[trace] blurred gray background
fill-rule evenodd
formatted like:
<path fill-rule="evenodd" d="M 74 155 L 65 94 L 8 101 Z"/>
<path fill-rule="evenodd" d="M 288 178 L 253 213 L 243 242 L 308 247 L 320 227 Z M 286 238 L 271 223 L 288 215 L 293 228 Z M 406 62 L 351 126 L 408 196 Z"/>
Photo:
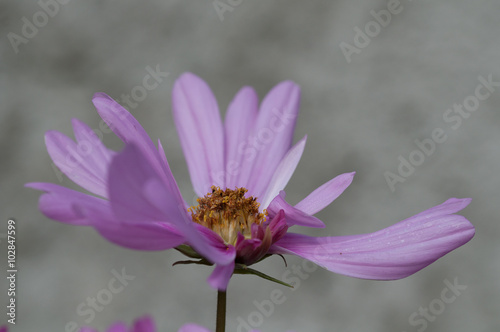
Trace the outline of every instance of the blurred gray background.
<path fill-rule="evenodd" d="M 391 22 L 378 24 L 373 13 L 388 9 L 387 1 L 280 1 L 220 0 L 218 9 L 225 11 L 219 15 L 212 1 L 123 0 L 105 1 L 66 1 L 45 9 L 35 1 L 3 0 L 0 4 L 0 151 L 0 233 L 5 233 L 8 218 L 16 219 L 18 231 L 18 324 L 11 330 L 64 332 L 69 321 L 82 326 L 86 320 L 101 331 L 115 320 L 130 321 L 146 313 L 153 315 L 161 331 L 175 331 L 189 320 L 214 329 L 216 293 L 204 282 L 212 269 L 201 266 L 170 266 L 183 257 L 176 252 L 135 252 L 108 243 L 92 229 L 70 226 L 46 219 L 37 209 L 39 192 L 22 187 L 25 182 L 40 181 L 57 183 L 75 188 L 67 178 L 60 178 L 53 169 L 42 139 L 46 130 L 58 130 L 72 137 L 71 118 L 78 118 L 98 130 L 100 120 L 91 102 L 92 94 L 102 90 L 117 99 L 141 85 L 149 66 L 169 73 L 168 77 L 130 110 L 154 140 L 159 137 L 186 201 L 191 201 L 194 195 L 171 115 L 171 89 L 176 77 L 188 70 L 204 78 L 213 89 L 223 113 L 234 94 L 244 85 L 254 86 L 261 97 L 279 81 L 290 79 L 302 86 L 302 101 L 295 139 L 310 135 L 303 158 L 286 190 L 289 201 L 296 203 L 321 184 L 342 172 L 357 171 L 353 184 L 337 201 L 317 215 L 328 224 L 324 230 L 294 230 L 318 236 L 363 233 L 379 230 L 453 197 L 473 197 L 472 204 L 462 212 L 478 228 L 473 241 L 409 278 L 392 282 L 357 280 L 318 269 L 308 274 L 294 291 L 251 276 L 234 276 L 229 287 L 228 331 L 236 331 L 240 322 L 250 319 L 264 331 L 444 331 L 496 331 L 500 330 L 499 240 L 500 87 L 496 87 L 474 112 L 466 112 L 457 129 L 443 119 L 448 109 L 473 97 L 481 76 L 500 83 L 500 2 L 493 0 L 468 1 L 458 0 L 389 2 Z M 442 128 L 448 137 L 392 192 L 384 176 L 385 172 L 398 173 L 399 157 L 408 158 L 418 147 L 414 141 L 430 138 L 435 128 Z M 135 278 L 92 318 L 76 311 L 89 309 L 85 302 L 107 288 L 113 272 L 124 270 Z M 289 257 L 287 269 L 279 258 L 271 258 L 255 267 L 279 279 L 303 262 Z M 257 303 L 268 300 L 273 289 L 280 289 L 286 298 L 269 317 L 258 313 Z M 467 286 L 453 302 L 441 307 L 441 293 L 456 277 L 459 284 Z M 104 143 L 117 150 L 122 147 L 114 134 L 104 134 Z M 340 45 L 357 46 L 357 51 L 346 58 Z M 6 304 L 6 282 L 0 282 L 2 308 Z M 430 320 L 417 312 L 431 305 Z M 355 31 L 369 29 L 369 43 Z M 2 253 L 6 252 L 5 240 L 0 238 Z M 4 272 L 6 259 L 3 253 L 0 262 Z M 37 22 L 36 32 L 26 26 Z M 3 308 L 0 323 L 6 318 Z"/>

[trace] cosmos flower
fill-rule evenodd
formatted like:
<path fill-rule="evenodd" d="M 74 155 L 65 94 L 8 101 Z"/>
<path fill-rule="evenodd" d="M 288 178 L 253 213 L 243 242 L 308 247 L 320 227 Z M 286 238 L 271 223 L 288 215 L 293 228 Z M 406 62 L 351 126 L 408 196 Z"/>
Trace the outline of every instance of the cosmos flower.
<path fill-rule="evenodd" d="M 135 320 L 130 328 L 124 323 L 120 322 L 116 322 L 109 327 L 105 332 L 157 332 L 156 326 L 154 320 L 149 316 L 145 316 Z M 210 332 L 210 330 L 206 328 L 193 323 L 189 323 L 182 326 L 177 332 Z M 84 327 L 78 332 L 99 332 L 96 330 L 88 327 Z M 257 331 L 251 331 L 254 332 L 259 332 Z"/>
<path fill-rule="evenodd" d="M 306 141 L 306 136 L 292 146 L 293 135 L 299 108 L 299 86 L 287 80 L 274 87 L 259 105 L 255 91 L 249 87 L 241 88 L 229 106 L 224 123 L 221 119 L 216 99 L 205 82 L 193 74 L 185 73 L 176 82 L 173 89 L 173 115 L 194 189 L 199 198 L 196 206 L 189 207 L 181 195 L 160 142 L 157 148 L 134 117 L 116 102 L 103 93 L 97 93 L 92 100 L 99 114 L 126 146 L 119 152 L 108 150 L 89 127 L 77 119 L 72 120 L 76 142 L 56 130 L 47 132 L 45 139 L 48 152 L 57 167 L 74 182 L 94 195 L 87 194 L 49 183 L 28 183 L 28 187 L 44 191 L 38 206 L 47 217 L 69 224 L 94 227 L 103 237 L 119 245 L 138 250 L 163 250 L 175 248 L 205 264 L 216 264 L 208 280 L 210 286 L 224 291 L 232 275 L 273 254 L 291 254 L 307 259 L 333 272 L 359 278 L 389 280 L 407 277 L 469 241 L 475 233 L 474 227 L 462 216 L 454 214 L 470 204 L 470 199 L 450 199 L 441 204 L 382 230 L 369 234 L 335 237 L 315 237 L 289 232 L 292 226 L 325 227 L 324 223 L 314 216 L 338 197 L 351 184 L 354 173 L 342 174 L 323 184 L 294 206 L 285 201 L 284 188 L 294 172 L 303 152 Z"/>
<path fill-rule="evenodd" d="M 135 320 L 129 329 L 126 324 L 121 322 L 116 322 L 107 329 L 106 332 L 157 332 L 156 326 L 154 320 L 149 316 L 145 316 Z M 180 328 L 177 332 L 211 332 L 210 330 L 204 327 L 197 324 L 191 323 L 187 323 Z M 78 332 L 99 332 L 96 330 L 88 327 L 84 327 Z M 252 330 L 249 332 L 260 332 L 257 330 Z M 7 330 L 3 331 L 0 328 L 0 332 L 7 332 Z"/>
<path fill-rule="evenodd" d="M 116 322 L 109 327 L 105 332 L 157 332 L 156 326 L 154 320 L 149 316 L 145 316 L 135 320 L 130 328 L 123 322 Z M 177 332 L 211 332 L 210 330 L 204 327 L 197 324 L 191 323 L 187 323 L 180 328 Z M 99 332 L 92 328 L 88 327 L 84 327 L 79 330 L 79 332 Z M 8 332 L 7 326 L 0 326 L 0 332 Z M 257 330 L 253 330 L 249 332 L 260 332 Z"/>
<path fill-rule="evenodd" d="M 125 323 L 121 322 L 116 322 L 109 326 L 106 332 L 155 332 L 157 331 L 155 323 L 151 316 L 145 316 L 135 320 L 130 328 Z M 185 330 L 183 326 L 178 332 L 202 332 L 209 331 L 201 327 L 197 329 L 194 328 L 190 330 Z M 79 332 L 98 332 L 98 330 L 88 327 L 84 327 L 79 330 Z"/>

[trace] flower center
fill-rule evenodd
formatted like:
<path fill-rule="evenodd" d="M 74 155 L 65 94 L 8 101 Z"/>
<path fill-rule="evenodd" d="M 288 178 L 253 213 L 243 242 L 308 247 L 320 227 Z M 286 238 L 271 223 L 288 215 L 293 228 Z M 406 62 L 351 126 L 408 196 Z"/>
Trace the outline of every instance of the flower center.
<path fill-rule="evenodd" d="M 187 209 L 192 215 L 193 221 L 210 229 L 219 234 L 226 243 L 234 245 L 236 242 L 238 233 L 240 233 L 246 238 L 251 238 L 251 227 L 254 223 L 259 225 L 266 219 L 267 212 L 259 213 L 259 204 L 253 196 L 246 198 L 245 194 L 248 190 L 245 188 L 237 188 L 234 190 L 228 189 L 222 190 L 218 187 L 212 186 L 212 192 L 197 200 L 198 206 Z"/>

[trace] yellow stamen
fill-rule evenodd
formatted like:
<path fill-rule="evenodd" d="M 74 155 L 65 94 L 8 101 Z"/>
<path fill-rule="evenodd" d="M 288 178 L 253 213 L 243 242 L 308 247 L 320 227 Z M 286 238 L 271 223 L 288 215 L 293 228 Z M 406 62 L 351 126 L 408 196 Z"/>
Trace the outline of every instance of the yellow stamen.
<path fill-rule="evenodd" d="M 248 190 L 245 188 L 237 188 L 234 190 L 229 189 L 221 190 L 219 187 L 211 186 L 212 192 L 197 200 L 198 206 L 191 206 L 188 210 L 192 215 L 193 221 L 215 231 L 222 237 L 226 244 L 235 244 L 239 232 L 246 238 L 251 238 L 251 225 L 255 223 L 259 225 L 265 220 L 267 213 L 264 209 L 263 213 L 259 212 L 259 204 L 253 196 L 246 198 L 245 194 Z"/>

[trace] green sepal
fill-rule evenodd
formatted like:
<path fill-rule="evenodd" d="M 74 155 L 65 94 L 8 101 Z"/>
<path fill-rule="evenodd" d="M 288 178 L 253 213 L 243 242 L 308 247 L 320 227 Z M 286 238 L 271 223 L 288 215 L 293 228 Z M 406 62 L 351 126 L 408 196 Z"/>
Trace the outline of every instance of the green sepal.
<path fill-rule="evenodd" d="M 174 248 L 178 251 L 188 257 L 196 259 L 202 259 L 203 257 L 199 255 L 196 251 L 189 246 L 183 244 L 176 247 Z"/>
<path fill-rule="evenodd" d="M 288 266 L 287 263 L 287 262 L 284 256 L 280 254 L 267 254 L 264 256 L 256 262 L 254 264 L 258 263 L 272 256 L 276 256 L 277 255 L 281 257 L 283 260 L 286 268 Z"/>
<path fill-rule="evenodd" d="M 255 275 L 262 278 L 288 287 L 293 288 L 293 286 L 289 284 L 258 271 L 250 268 L 245 265 L 241 264 L 237 264 L 235 268 L 233 273 L 235 274 L 239 274 L 243 275 L 247 274 L 251 275 Z"/>
<path fill-rule="evenodd" d="M 172 266 L 179 265 L 187 265 L 192 264 L 205 265 L 209 266 L 214 265 L 205 259 L 199 259 L 201 260 L 193 261 L 195 260 L 190 260 L 178 261 L 173 263 Z"/>

